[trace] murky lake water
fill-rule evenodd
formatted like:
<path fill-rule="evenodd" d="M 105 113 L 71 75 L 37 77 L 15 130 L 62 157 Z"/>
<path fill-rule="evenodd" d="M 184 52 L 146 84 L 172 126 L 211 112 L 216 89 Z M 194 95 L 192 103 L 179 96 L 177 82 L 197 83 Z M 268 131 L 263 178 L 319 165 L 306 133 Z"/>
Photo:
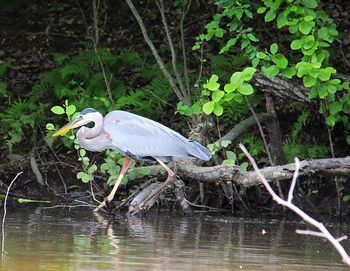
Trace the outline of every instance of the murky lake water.
<path fill-rule="evenodd" d="M 339 256 L 328 243 L 318 238 L 296 235 L 295 228 L 304 228 L 304 225 L 273 220 L 261 220 L 233 218 L 232 216 L 214 216 L 206 214 L 196 214 L 192 217 L 185 217 L 180 214 L 150 213 L 142 217 L 130 217 L 122 216 L 112 224 L 102 217 L 95 217 L 89 209 L 44 209 L 33 206 L 29 208 L 18 207 L 9 209 L 6 222 L 4 246 L 5 250 L 2 260 L 2 270 L 28 271 L 102 270 L 262 270 L 348 270 L 342 262 Z M 333 224 L 331 231 L 336 233 L 337 229 Z"/>

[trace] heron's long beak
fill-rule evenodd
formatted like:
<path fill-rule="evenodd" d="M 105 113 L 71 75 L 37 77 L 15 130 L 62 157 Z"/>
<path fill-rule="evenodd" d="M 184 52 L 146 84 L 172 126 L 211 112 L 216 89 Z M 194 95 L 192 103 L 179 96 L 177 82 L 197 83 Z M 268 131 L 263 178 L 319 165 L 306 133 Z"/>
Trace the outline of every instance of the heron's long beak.
<path fill-rule="evenodd" d="M 81 126 L 82 125 L 81 122 L 82 119 L 80 118 L 76 118 L 74 119 L 65 125 L 55 133 L 51 136 L 54 137 L 56 137 L 60 135 L 64 135 L 66 133 L 70 130 Z"/>

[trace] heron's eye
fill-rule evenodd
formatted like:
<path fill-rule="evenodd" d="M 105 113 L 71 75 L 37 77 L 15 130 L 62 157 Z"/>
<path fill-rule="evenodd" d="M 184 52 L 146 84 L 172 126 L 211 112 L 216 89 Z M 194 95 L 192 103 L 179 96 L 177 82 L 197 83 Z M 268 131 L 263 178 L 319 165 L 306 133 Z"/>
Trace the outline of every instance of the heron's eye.
<path fill-rule="evenodd" d="M 93 128 L 95 126 L 94 123 L 95 122 L 90 122 L 84 125 L 85 126 L 89 128 Z"/>

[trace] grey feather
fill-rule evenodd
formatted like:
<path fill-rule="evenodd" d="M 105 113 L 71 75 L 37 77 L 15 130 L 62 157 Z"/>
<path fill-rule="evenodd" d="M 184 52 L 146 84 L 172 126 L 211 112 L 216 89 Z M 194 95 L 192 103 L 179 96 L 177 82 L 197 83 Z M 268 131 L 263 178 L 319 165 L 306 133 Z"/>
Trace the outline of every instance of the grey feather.
<path fill-rule="evenodd" d="M 211 157 L 209 150 L 197 142 L 188 139 L 167 127 L 161 124 L 146 118 L 124 111 L 112 111 L 105 116 L 104 121 L 104 130 L 109 134 L 112 141 L 113 148 L 118 150 L 125 154 L 127 153 L 131 153 L 135 156 L 142 157 L 180 157 L 196 157 L 203 160 L 209 160 Z"/>

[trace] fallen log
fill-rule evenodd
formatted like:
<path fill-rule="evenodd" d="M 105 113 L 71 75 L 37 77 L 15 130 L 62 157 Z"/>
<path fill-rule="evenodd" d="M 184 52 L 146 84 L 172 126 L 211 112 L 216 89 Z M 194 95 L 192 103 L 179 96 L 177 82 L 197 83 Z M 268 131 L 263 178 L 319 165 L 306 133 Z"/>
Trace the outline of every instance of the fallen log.
<path fill-rule="evenodd" d="M 197 166 L 188 160 L 176 162 L 177 175 L 184 180 L 203 182 L 231 181 L 242 186 L 247 187 L 255 186 L 261 184 L 261 183 L 255 171 L 245 171 L 236 165 L 220 165 L 208 167 Z M 344 158 L 332 158 L 309 160 L 304 160 L 300 162 L 300 167 L 299 176 L 310 176 L 318 173 L 330 175 L 346 175 L 350 173 L 350 157 L 346 157 Z M 293 176 L 295 169 L 295 163 L 282 165 L 265 167 L 260 170 L 264 177 L 270 182 L 290 180 Z M 164 170 L 157 166 L 150 166 L 150 177 L 162 178 L 167 175 Z"/>

